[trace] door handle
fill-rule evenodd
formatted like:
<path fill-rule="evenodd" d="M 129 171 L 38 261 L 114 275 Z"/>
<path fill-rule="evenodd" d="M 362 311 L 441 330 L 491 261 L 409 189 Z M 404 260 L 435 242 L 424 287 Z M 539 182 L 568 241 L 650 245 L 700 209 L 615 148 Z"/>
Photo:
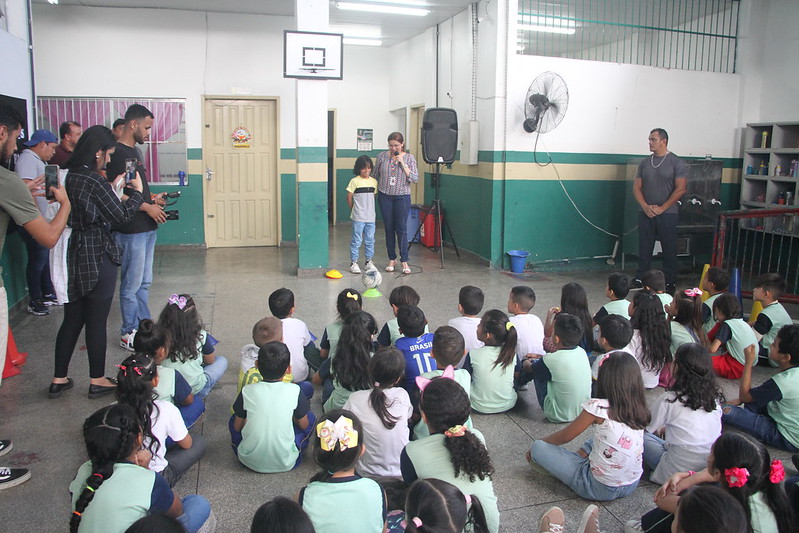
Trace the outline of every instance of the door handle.
<path fill-rule="evenodd" d="M 206 177 L 207 181 L 210 181 L 215 173 L 215 172 L 210 169 L 209 167 L 206 167 Z"/>

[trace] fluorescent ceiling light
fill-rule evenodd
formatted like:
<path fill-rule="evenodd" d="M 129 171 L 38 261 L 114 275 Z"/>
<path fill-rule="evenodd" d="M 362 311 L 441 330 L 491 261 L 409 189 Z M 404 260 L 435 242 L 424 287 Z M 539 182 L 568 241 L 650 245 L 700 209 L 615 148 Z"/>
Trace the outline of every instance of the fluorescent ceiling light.
<path fill-rule="evenodd" d="M 58 0 L 48 0 L 49 3 L 53 5 L 54 5 L 58 4 Z"/>
<path fill-rule="evenodd" d="M 343 37 L 343 44 L 350 45 L 373 46 L 382 46 L 382 40 L 376 39 L 371 39 L 355 38 Z"/>
<path fill-rule="evenodd" d="M 340 9 L 347 10 L 360 11 L 376 13 L 382 13 L 400 15 L 423 16 L 429 15 L 429 10 L 417 8 L 410 8 L 391 5 L 365 4 L 361 4 L 349 2 L 337 2 L 336 7 Z"/>
<path fill-rule="evenodd" d="M 520 30 L 527 31 L 531 31 L 551 33 L 561 34 L 572 35 L 576 33 L 576 28 L 570 28 L 547 26 L 539 25 L 523 24 L 519 24 L 518 27 Z"/>
<path fill-rule="evenodd" d="M 349 25 L 330 25 L 328 29 L 330 32 L 343 34 L 345 38 L 351 37 L 352 38 L 377 39 L 382 38 L 381 29 L 375 26 Z"/>
<path fill-rule="evenodd" d="M 426 7 L 430 4 L 423 0 L 364 0 L 362 1 L 370 2 L 388 4 L 413 5 L 412 6 Z"/>

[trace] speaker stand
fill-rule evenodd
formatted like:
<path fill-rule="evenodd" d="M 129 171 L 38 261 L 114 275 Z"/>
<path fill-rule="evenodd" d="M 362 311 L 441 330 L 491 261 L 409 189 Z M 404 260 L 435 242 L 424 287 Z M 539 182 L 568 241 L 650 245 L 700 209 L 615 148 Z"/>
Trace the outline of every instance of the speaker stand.
<path fill-rule="evenodd" d="M 432 182 L 435 196 L 432 204 L 428 210 L 424 213 L 416 232 L 409 245 L 409 250 L 419 237 L 421 231 L 428 216 L 434 215 L 434 234 L 437 238 L 433 238 L 433 246 L 424 246 L 440 256 L 441 268 L 444 268 L 443 240 L 445 228 L 449 234 L 450 240 L 456 252 L 458 259 L 460 259 L 459 252 L 454 235 L 449 224 L 448 218 L 444 218 L 444 223 L 442 228 L 441 219 L 443 212 L 442 203 L 440 199 L 440 167 L 441 163 L 436 163 L 435 171 L 432 175 Z"/>

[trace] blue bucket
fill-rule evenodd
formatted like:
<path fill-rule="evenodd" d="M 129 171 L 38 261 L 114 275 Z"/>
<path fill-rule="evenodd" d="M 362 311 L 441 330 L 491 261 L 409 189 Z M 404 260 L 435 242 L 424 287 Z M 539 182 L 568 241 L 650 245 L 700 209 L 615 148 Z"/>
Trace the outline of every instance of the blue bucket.
<path fill-rule="evenodd" d="M 510 256 L 511 270 L 514 273 L 523 273 L 525 268 L 526 260 L 530 253 L 526 251 L 518 250 L 511 250 L 506 253 Z"/>

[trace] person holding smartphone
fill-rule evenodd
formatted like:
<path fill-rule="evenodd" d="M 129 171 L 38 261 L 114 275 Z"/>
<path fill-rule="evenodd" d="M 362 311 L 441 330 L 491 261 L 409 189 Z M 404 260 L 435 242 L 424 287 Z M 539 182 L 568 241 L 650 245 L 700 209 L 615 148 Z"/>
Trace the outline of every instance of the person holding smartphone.
<path fill-rule="evenodd" d="M 152 318 L 148 305 L 149 289 L 152 282 L 152 266 L 158 226 L 166 221 L 163 205 L 163 194 L 152 197 L 141 154 L 136 145 L 144 143 L 149 140 L 155 116 L 145 107 L 139 104 L 132 104 L 125 113 L 125 125 L 107 168 L 107 174 L 110 179 L 125 173 L 128 166 L 128 160 L 134 160 L 135 167 L 143 186 L 143 201 L 134 217 L 130 220 L 112 227 L 115 240 L 120 251 L 122 272 L 119 291 L 122 320 L 120 331 L 120 345 L 124 348 L 132 351 L 132 335 L 141 320 Z M 126 184 L 125 195 L 130 190 L 130 186 Z"/>
<path fill-rule="evenodd" d="M 50 276 L 49 253 L 48 248 L 41 245 L 22 227 L 19 233 L 25 243 L 28 255 L 28 261 L 26 269 L 26 277 L 30 298 L 27 311 L 36 316 L 44 316 L 49 314 L 48 306 L 59 304 Z M 41 129 L 35 131 L 27 142 L 23 143 L 26 148 L 19 156 L 15 168 L 18 175 L 24 180 L 33 180 L 45 174 L 45 167 L 54 155 L 58 142 L 56 136 L 48 130 Z M 51 215 L 48 219 L 49 205 L 49 201 L 43 195 L 35 199 L 40 212 L 47 220 L 52 219 Z"/>
<path fill-rule="evenodd" d="M 65 182 L 66 191 L 74 208 L 68 221 L 72 230 L 67 251 L 67 291 L 69 300 L 64 306 L 64 317 L 56 338 L 54 373 L 48 392 L 50 398 L 57 398 L 74 384 L 68 373 L 69 364 L 81 332 L 85 328 L 86 351 L 89 359 L 90 383 L 88 391 L 89 398 L 97 398 L 113 392 L 116 386 L 115 381 L 104 376 L 107 341 L 107 320 L 114 294 L 120 257 L 119 249 L 108 228 L 115 224 L 123 224 L 134 217 L 143 201 L 143 184 L 138 175 L 127 184 L 126 194 L 121 201 L 100 171 L 106 166 L 116 146 L 114 137 L 108 127 L 97 125 L 89 128 L 83 133 L 66 165 L 68 172 Z M 117 176 L 117 181 L 125 176 Z"/>

